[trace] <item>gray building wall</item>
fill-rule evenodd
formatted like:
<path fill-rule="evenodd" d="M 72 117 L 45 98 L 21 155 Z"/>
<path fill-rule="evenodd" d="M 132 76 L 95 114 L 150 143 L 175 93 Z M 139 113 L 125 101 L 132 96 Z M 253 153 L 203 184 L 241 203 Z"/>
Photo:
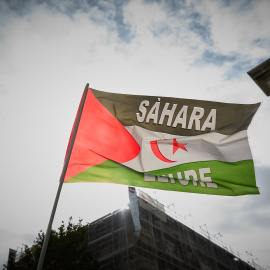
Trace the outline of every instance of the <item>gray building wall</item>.
<path fill-rule="evenodd" d="M 166 220 L 162 220 L 158 217 L 156 208 L 145 209 L 139 205 L 140 221 L 142 229 L 139 237 L 135 237 L 134 225 L 132 221 L 130 210 L 126 209 L 121 211 L 116 211 L 93 222 L 89 226 L 89 242 L 97 254 L 101 270 L 113 269 L 126 270 L 177 270 L 181 269 L 192 270 L 251 270 L 256 269 L 251 266 L 226 250 L 222 248 L 183 224 L 166 215 Z M 139 202 L 142 199 L 138 197 Z"/>

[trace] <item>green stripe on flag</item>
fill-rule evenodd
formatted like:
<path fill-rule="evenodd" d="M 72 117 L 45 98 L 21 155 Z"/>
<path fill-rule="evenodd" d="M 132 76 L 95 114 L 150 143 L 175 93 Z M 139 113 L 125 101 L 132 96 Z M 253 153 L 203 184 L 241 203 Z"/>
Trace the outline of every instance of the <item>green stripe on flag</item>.
<path fill-rule="evenodd" d="M 218 161 L 207 161 L 190 163 L 184 164 L 169 168 L 165 169 L 157 170 L 150 172 L 151 174 L 169 176 L 171 173 L 173 177 L 177 177 L 177 173 L 181 172 L 182 177 L 184 178 L 185 173 L 193 175 L 195 171 L 198 181 L 197 183 L 193 181 L 193 177 L 191 177 L 192 180 L 185 187 L 184 191 L 187 192 L 203 193 L 208 194 L 231 195 L 259 194 L 258 188 L 256 186 L 255 176 L 254 165 L 252 160 L 245 160 L 243 161 L 235 162 L 231 163 Z M 201 179 L 200 171 L 203 172 L 205 168 L 210 168 L 211 173 L 204 174 L 204 177 L 211 177 L 213 183 L 217 184 L 217 188 L 207 187 L 207 183 L 203 188 L 200 183 Z M 181 191 L 183 190 L 181 187 Z"/>
<path fill-rule="evenodd" d="M 144 173 L 137 172 L 113 161 L 108 160 L 100 164 L 89 168 L 85 171 L 80 173 L 66 181 L 66 183 L 85 182 L 90 182 L 111 183 L 142 187 L 143 188 L 148 188 L 175 191 L 219 195 L 235 196 L 249 194 L 259 194 L 259 190 L 256 186 L 255 179 L 254 165 L 252 160 L 248 160 L 231 163 L 216 161 L 211 161 L 197 162 L 179 165 L 174 167 L 148 172 L 157 175 L 164 175 L 164 178 L 152 177 L 149 182 L 144 180 Z M 184 179 L 184 174 L 198 177 L 198 181 L 194 181 L 193 176 L 189 182 L 181 181 L 175 179 L 180 172 Z M 211 177 L 213 184 L 214 182 L 218 187 L 210 187 L 209 182 L 201 182 L 201 176 L 206 178 Z M 166 178 L 173 175 L 174 179 Z M 209 174 L 209 167 L 211 172 Z"/>

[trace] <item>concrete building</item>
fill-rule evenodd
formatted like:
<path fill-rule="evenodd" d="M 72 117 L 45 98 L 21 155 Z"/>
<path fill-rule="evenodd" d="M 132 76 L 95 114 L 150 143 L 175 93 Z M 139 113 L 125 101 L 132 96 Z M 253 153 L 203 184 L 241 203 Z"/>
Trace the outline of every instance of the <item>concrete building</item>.
<path fill-rule="evenodd" d="M 138 206 L 139 215 L 136 216 L 136 209 L 134 219 L 133 206 L 123 210 L 118 210 L 99 219 L 89 224 L 89 242 L 97 253 L 101 270 L 113 269 L 126 270 L 180 270 L 184 269 L 189 270 L 246 270 L 261 269 L 253 266 L 231 253 L 226 249 L 213 242 L 206 236 L 202 235 L 165 213 L 164 206 L 153 199 L 153 198 L 142 192 L 136 199 Z"/>
<path fill-rule="evenodd" d="M 268 59 L 248 72 L 248 74 L 261 89 L 268 97 L 270 94 L 270 59 Z"/>

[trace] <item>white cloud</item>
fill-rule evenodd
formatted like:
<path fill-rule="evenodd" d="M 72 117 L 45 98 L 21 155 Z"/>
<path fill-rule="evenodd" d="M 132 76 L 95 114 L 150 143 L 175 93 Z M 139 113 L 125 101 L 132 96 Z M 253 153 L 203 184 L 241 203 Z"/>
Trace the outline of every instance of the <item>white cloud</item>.
<path fill-rule="evenodd" d="M 258 58 L 263 58 L 269 56 L 269 51 L 267 47 L 263 48 L 253 46 L 253 41 L 259 38 L 266 39 L 269 41 L 270 37 L 269 31 L 267 31 L 266 25 L 270 22 L 269 17 L 267 12 L 270 8 L 270 2 L 266 0 L 267 1 L 261 1 L 251 2 L 250 6 L 242 3 L 242 7 L 248 6 L 248 8 L 240 8 L 237 2 L 232 2 L 232 4 L 227 6 L 222 5 L 222 1 L 203 1 L 202 10 L 205 10 L 209 17 L 211 23 L 212 37 L 215 46 L 218 51 L 223 54 L 229 54 L 235 52 L 239 52 L 245 56 L 252 59 L 255 55 Z"/>

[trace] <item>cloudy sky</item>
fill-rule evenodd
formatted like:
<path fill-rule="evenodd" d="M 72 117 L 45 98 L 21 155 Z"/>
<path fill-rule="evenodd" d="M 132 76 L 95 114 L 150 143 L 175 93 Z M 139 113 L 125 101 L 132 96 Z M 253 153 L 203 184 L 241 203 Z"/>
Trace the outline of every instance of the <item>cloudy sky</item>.
<path fill-rule="evenodd" d="M 116 0 L 82 0 L 78 1 L 34 0 L 0 0 L 0 124 L 1 128 L 0 153 L 1 164 L 0 177 L 1 181 L 0 198 L 0 265 L 7 262 L 8 248 L 20 249 L 23 244 L 31 245 L 40 230 L 46 231 L 60 176 L 68 140 L 80 99 L 86 83 L 98 90 L 121 93 L 177 97 L 237 103 L 262 103 L 249 129 L 249 138 L 254 160 L 258 186 L 261 194 L 236 197 L 227 197 L 147 190 L 150 194 L 166 205 L 174 204 L 174 208 L 182 217 L 187 216 L 192 224 L 205 225 L 212 236 L 220 232 L 224 237 L 219 238 L 243 258 L 266 267 L 270 265 L 270 189 L 269 128 L 270 101 L 247 74 L 249 70 L 269 58 L 270 38 L 269 0 Z M 80 216 L 85 222 L 90 222 L 128 203 L 127 187 L 104 184 L 65 184 L 63 188 L 52 228 L 58 228 L 62 220 L 67 221 L 71 215 L 76 222 Z"/>

